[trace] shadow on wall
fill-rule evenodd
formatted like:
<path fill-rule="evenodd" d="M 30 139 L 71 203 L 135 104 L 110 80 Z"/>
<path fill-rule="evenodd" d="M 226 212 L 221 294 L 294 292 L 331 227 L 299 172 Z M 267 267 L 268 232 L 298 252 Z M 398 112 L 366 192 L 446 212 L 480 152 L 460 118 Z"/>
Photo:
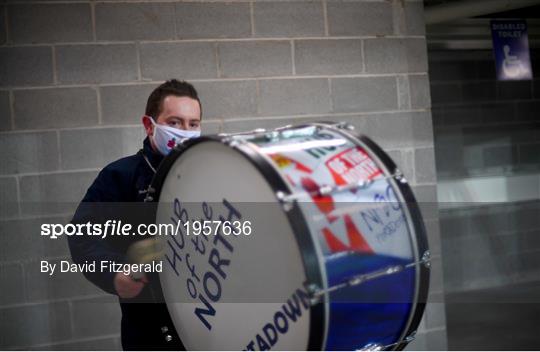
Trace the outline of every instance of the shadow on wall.
<path fill-rule="evenodd" d="M 441 238 L 449 348 L 458 350 L 493 349 L 535 349 L 540 342 L 536 330 L 540 308 L 539 294 L 540 266 L 540 124 L 540 80 L 507 82 L 496 82 L 491 51 L 460 51 L 430 52 L 430 72 L 438 185 Z M 532 50 L 533 72 L 540 74 L 540 51 Z"/>

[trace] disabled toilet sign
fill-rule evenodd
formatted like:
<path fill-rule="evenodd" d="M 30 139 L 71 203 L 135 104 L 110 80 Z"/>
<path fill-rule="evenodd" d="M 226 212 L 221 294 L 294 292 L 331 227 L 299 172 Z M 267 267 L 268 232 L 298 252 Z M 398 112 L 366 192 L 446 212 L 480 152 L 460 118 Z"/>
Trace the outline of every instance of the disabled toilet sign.
<path fill-rule="evenodd" d="M 530 58 L 527 28 L 527 24 L 525 20 L 491 20 L 491 27 L 497 77 L 498 80 L 528 80 L 532 79 L 532 72 Z"/>

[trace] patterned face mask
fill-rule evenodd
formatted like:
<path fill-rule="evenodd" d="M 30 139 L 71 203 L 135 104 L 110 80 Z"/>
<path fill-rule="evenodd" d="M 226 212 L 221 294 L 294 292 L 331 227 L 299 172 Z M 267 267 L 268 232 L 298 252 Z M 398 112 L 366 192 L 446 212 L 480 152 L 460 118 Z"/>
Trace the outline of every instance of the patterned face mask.
<path fill-rule="evenodd" d="M 201 133 L 200 131 L 193 131 L 181 130 L 170 126 L 162 125 L 156 123 L 153 118 L 150 118 L 154 126 L 154 129 L 152 137 L 156 146 L 160 153 L 164 155 L 168 155 L 173 148 L 177 145 L 188 139 L 199 137 Z"/>

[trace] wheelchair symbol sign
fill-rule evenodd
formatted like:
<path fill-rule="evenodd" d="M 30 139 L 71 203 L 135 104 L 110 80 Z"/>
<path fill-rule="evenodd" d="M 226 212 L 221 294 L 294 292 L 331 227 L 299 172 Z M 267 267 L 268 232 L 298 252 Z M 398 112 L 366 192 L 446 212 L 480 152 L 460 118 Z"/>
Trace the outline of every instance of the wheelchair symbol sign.
<path fill-rule="evenodd" d="M 492 20 L 491 24 L 493 44 L 493 49 L 495 58 L 497 78 L 499 80 L 528 80 L 532 79 L 532 71 L 531 66 L 526 22 L 523 20 Z"/>

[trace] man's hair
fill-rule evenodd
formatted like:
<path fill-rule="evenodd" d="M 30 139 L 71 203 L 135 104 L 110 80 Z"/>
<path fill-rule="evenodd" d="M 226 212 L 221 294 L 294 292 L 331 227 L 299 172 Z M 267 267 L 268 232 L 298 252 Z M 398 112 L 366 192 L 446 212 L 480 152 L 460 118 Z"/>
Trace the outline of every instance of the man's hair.
<path fill-rule="evenodd" d="M 150 95 L 147 101 L 145 112 L 145 114 L 155 119 L 156 119 L 162 111 L 162 107 L 163 101 L 166 97 L 171 95 L 179 97 L 188 97 L 197 101 L 201 109 L 201 116 L 202 114 L 202 106 L 196 90 L 193 85 L 185 81 L 180 81 L 175 79 L 171 79 L 158 86 Z"/>

